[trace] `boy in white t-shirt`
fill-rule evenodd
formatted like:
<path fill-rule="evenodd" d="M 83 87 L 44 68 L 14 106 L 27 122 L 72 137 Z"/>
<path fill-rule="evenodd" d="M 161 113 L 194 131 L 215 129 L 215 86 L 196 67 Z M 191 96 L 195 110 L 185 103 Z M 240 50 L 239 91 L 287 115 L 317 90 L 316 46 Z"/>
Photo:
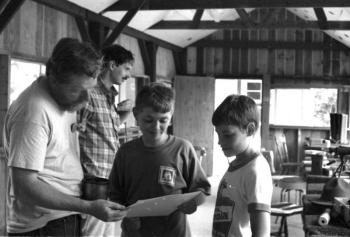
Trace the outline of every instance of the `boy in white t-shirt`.
<path fill-rule="evenodd" d="M 230 164 L 219 185 L 213 221 L 213 230 L 212 235 L 216 237 L 225 237 L 232 236 L 236 237 L 245 236 L 270 236 L 270 207 L 272 192 L 272 181 L 269 166 L 265 159 L 254 145 L 254 137 L 258 128 L 259 120 L 259 115 L 257 107 L 253 99 L 249 97 L 241 95 L 230 95 L 223 101 L 215 111 L 212 118 L 212 122 L 219 139 L 219 143 L 226 157 L 237 156 Z"/>

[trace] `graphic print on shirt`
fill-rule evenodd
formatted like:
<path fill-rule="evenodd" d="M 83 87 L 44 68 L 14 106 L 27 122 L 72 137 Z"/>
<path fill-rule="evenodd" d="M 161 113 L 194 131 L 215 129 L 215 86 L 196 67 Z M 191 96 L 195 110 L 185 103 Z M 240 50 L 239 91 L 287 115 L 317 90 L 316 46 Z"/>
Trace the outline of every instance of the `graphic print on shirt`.
<path fill-rule="evenodd" d="M 230 198 L 229 190 L 231 185 L 229 185 L 224 179 L 220 184 L 214 213 L 213 228 L 213 236 L 218 237 L 227 237 L 229 233 L 232 221 L 233 214 L 235 206 L 235 202 L 232 200 Z"/>
<path fill-rule="evenodd" d="M 176 170 L 174 168 L 165 166 L 160 166 L 158 181 L 159 184 L 163 184 L 168 185 L 172 187 L 176 186 L 175 185 Z"/>

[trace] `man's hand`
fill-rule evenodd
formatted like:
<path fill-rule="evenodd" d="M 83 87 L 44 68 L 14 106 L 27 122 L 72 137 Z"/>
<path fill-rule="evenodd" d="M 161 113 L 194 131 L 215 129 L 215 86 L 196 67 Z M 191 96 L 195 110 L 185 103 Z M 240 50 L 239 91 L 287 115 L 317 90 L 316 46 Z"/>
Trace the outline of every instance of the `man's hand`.
<path fill-rule="evenodd" d="M 131 100 L 129 99 L 125 99 L 127 100 L 122 101 L 119 103 L 118 103 L 117 107 L 117 111 L 131 111 L 133 104 Z"/>
<path fill-rule="evenodd" d="M 99 219 L 103 221 L 108 222 L 118 221 L 122 219 L 126 216 L 127 211 L 126 211 L 124 206 L 117 203 L 106 200 L 98 199 L 100 200 L 91 201 L 87 213 L 94 216 Z"/>

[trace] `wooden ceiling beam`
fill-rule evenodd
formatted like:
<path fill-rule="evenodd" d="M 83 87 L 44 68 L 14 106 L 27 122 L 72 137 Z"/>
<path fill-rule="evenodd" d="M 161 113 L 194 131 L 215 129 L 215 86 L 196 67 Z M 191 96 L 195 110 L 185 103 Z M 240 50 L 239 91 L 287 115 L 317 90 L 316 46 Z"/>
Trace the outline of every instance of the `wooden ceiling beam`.
<path fill-rule="evenodd" d="M 248 27 L 252 27 L 256 25 L 256 22 L 254 22 L 246 11 L 247 10 L 243 9 L 238 8 L 236 9 L 235 9 L 237 13 L 240 17 L 243 22 L 245 22 Z"/>
<path fill-rule="evenodd" d="M 192 21 L 161 21 L 153 25 L 150 29 L 248 29 L 246 25 L 242 20 L 237 20 L 235 21 L 222 21 L 218 22 L 212 21 L 201 21 L 197 28 L 194 28 Z M 259 24 L 248 27 L 251 29 L 315 29 L 322 30 L 319 25 L 318 21 L 287 21 L 280 22 L 272 22 L 268 24 Z M 328 28 L 326 29 L 333 30 L 350 30 L 350 21 L 327 21 Z"/>
<path fill-rule="evenodd" d="M 85 20 L 80 17 L 75 17 L 75 21 L 77 25 L 81 37 L 84 42 L 91 42 L 91 39 L 88 28 L 87 23 Z"/>
<path fill-rule="evenodd" d="M 113 30 L 106 40 L 104 41 L 103 46 L 107 46 L 113 44 L 113 43 L 117 38 L 123 30 L 129 23 L 136 14 L 141 6 L 144 4 L 145 0 L 140 0 L 139 3 L 138 7 L 135 8 L 128 11 L 124 16 L 120 22 Z"/>
<path fill-rule="evenodd" d="M 321 29 L 327 29 L 328 27 L 328 25 L 327 18 L 323 9 L 324 8 L 314 8 L 314 11 L 317 17 L 318 21 L 318 23 Z"/>
<path fill-rule="evenodd" d="M 146 5 L 145 3 L 141 10 L 163 10 L 186 9 L 214 9 L 237 8 L 288 8 L 295 7 L 299 8 L 328 7 L 350 7 L 350 1 L 344 0 L 234 0 L 189 0 L 147 0 Z M 124 11 L 135 8 L 137 4 L 137 0 L 120 0 L 113 4 L 104 11 Z"/>
<path fill-rule="evenodd" d="M 0 0 L 0 15 L 4 9 L 10 1 L 11 0 Z"/>
<path fill-rule="evenodd" d="M 242 48 L 249 49 L 247 48 L 258 49 L 286 49 L 307 50 L 339 50 L 350 51 L 350 48 L 334 40 L 330 43 L 318 42 L 294 42 L 272 41 L 264 41 L 242 40 L 201 40 L 191 45 L 191 46 L 202 47 L 232 48 L 237 49 Z"/>
<path fill-rule="evenodd" d="M 12 0 L 10 1 L 2 1 L 0 5 L 1 5 L 0 20 L 0 33 L 1 33 L 10 21 L 19 8 L 21 7 L 25 0 Z"/>
<path fill-rule="evenodd" d="M 274 21 L 275 20 L 275 16 L 279 14 L 281 12 L 282 8 L 275 8 L 273 9 L 269 9 L 263 17 L 261 21 L 260 20 L 260 25 L 268 25 Z"/>
<path fill-rule="evenodd" d="M 97 14 L 91 11 L 77 5 L 66 0 L 32 0 L 38 3 L 49 7 L 65 13 L 74 17 L 80 17 L 90 22 L 97 22 L 111 29 L 113 29 L 117 26 L 118 22 L 110 19 L 99 14 Z M 123 30 L 123 33 L 136 38 L 154 42 L 156 45 L 172 50 L 181 52 L 182 48 L 173 44 L 169 43 L 165 41 L 144 33 L 135 29 L 126 26 Z"/>
<path fill-rule="evenodd" d="M 199 9 L 195 12 L 192 22 L 193 22 L 193 26 L 196 28 L 200 23 L 202 16 L 204 12 L 204 10 L 203 9 Z"/>

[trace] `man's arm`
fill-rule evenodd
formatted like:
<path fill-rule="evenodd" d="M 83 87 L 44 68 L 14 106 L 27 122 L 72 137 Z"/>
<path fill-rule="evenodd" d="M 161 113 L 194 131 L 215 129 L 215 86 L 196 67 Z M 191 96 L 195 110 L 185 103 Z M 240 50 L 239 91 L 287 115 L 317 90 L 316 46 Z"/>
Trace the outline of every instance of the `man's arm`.
<path fill-rule="evenodd" d="M 128 117 L 131 113 L 132 109 L 132 101 L 130 99 L 126 99 L 126 100 L 119 102 L 117 108 L 117 112 L 119 116 L 120 121 L 121 125 Z"/>
<path fill-rule="evenodd" d="M 79 198 L 64 194 L 42 181 L 38 177 L 38 172 L 36 171 L 19 168 L 11 167 L 10 173 L 15 194 L 20 200 L 49 209 L 72 211 L 84 213 L 92 215 L 101 220 L 106 221 L 117 221 L 123 218 L 126 213 L 124 206 L 105 200 L 86 201 Z"/>
<path fill-rule="evenodd" d="M 266 237 L 270 236 L 270 213 L 265 211 L 255 211 L 251 213 L 250 214 L 250 219 L 251 225 L 252 237 Z"/>

